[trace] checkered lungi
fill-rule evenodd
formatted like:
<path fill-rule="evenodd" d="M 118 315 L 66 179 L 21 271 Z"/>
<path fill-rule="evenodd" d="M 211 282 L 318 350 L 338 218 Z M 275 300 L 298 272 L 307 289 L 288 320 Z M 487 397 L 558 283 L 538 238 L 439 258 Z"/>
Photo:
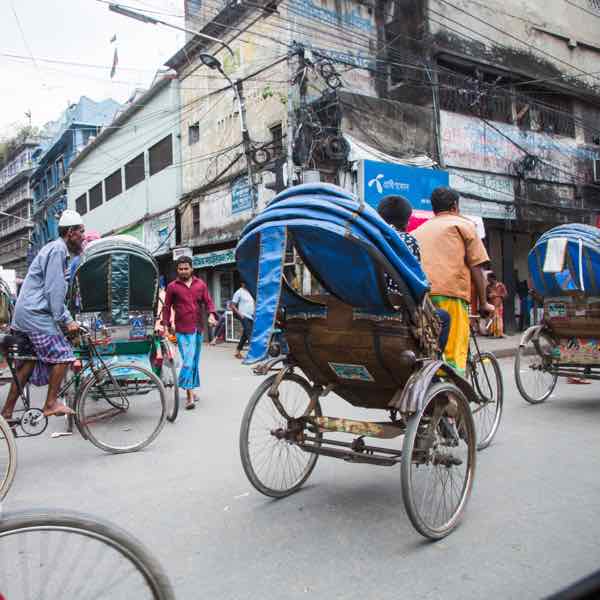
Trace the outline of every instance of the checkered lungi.
<path fill-rule="evenodd" d="M 29 381 L 34 385 L 39 386 L 47 385 L 49 381 L 49 370 L 52 365 L 62 363 L 69 363 L 76 360 L 73 351 L 72 347 L 66 338 L 62 333 L 51 335 L 39 333 L 15 331 L 14 333 L 24 338 L 25 344 L 19 348 L 19 353 L 24 356 L 29 354 L 37 356 L 37 361 Z"/>

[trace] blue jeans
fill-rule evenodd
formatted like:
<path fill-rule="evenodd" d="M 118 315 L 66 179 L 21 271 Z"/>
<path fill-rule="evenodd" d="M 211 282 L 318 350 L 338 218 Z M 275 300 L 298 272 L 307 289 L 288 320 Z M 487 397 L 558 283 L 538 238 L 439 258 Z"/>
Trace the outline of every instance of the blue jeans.
<path fill-rule="evenodd" d="M 445 349 L 448 339 L 450 328 L 450 317 L 449 313 L 445 310 L 436 307 L 437 314 L 441 322 L 442 328 L 439 337 L 439 344 L 441 352 L 443 353 Z"/>

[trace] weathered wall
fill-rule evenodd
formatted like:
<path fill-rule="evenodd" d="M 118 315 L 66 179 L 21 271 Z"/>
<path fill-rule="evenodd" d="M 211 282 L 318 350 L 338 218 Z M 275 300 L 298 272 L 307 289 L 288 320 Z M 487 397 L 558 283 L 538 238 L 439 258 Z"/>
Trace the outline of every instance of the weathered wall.
<path fill-rule="evenodd" d="M 234 59 L 223 48 L 216 53 L 232 80 L 246 77 L 286 55 L 292 42 L 302 43 L 308 50 L 306 54 L 307 61 L 315 63 L 328 56 L 344 63 L 335 65 L 345 89 L 371 95 L 375 93 L 375 81 L 372 75 L 373 57 L 377 38 L 373 2 L 356 0 L 335 0 L 326 4 L 316 0 L 290 0 L 279 5 L 279 14 L 263 15 L 258 21 L 259 11 L 254 11 L 241 23 L 236 24 L 236 29 L 244 30 L 251 25 L 251 33 L 244 33 L 230 43 L 234 51 Z M 210 182 L 242 149 L 228 150 L 223 156 L 215 157 L 226 149 L 241 142 L 241 136 L 237 104 L 231 90 L 216 92 L 228 84 L 219 73 L 201 66 L 196 58 L 181 69 L 181 121 L 183 194 L 191 193 Z M 271 127 L 282 124 L 283 134 L 287 134 L 290 93 L 290 75 L 288 61 L 283 62 L 243 81 L 250 138 L 258 145 L 272 141 Z M 230 185 L 228 181 L 217 189 L 201 192 L 200 207 L 200 236 L 193 237 L 192 211 L 188 210 L 181 216 L 182 243 L 193 245 L 211 244 L 236 239 L 242 226 L 250 218 L 251 210 L 233 211 Z M 315 69 L 309 68 L 302 79 L 305 102 L 319 97 L 329 88 L 317 65 Z M 263 202 L 273 194 L 261 185 L 263 181 L 271 180 L 271 175 L 266 173 L 255 176 L 260 188 L 259 201 Z M 243 175 L 247 169 L 243 156 L 227 174 L 227 180 Z M 198 123 L 200 132 L 198 143 L 189 144 L 189 127 Z M 292 93 L 291 100 L 294 110 L 299 106 L 299 97 Z"/>
<path fill-rule="evenodd" d="M 583 74 L 598 71 L 598 61 L 600 57 L 600 40 L 598 24 L 600 20 L 565 2 L 523 2 L 519 0 L 489 0 L 485 2 L 470 0 L 428 0 L 428 25 L 438 52 L 448 50 L 519 73 L 539 77 L 558 77 L 555 84 L 569 83 L 573 86 L 590 90 L 600 82 L 598 75 L 588 76 Z"/>

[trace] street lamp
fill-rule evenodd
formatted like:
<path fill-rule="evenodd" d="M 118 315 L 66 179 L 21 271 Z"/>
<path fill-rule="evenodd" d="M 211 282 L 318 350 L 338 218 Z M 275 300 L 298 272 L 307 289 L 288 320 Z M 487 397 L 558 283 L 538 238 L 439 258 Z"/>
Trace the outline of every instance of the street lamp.
<path fill-rule="evenodd" d="M 172 24 L 124 7 L 118 4 L 111 3 L 109 6 L 109 10 L 148 24 L 161 25 L 191 34 L 191 35 L 201 37 L 220 44 L 228 50 L 232 57 L 235 55 L 231 47 L 225 42 L 219 39 L 209 35 Z"/>
<path fill-rule="evenodd" d="M 255 190 L 252 166 L 252 159 L 251 155 L 252 149 L 246 121 L 246 110 L 244 101 L 239 88 L 240 84 L 239 80 L 235 82 L 230 78 L 224 70 L 221 61 L 215 56 L 208 53 L 201 53 L 199 56 L 201 62 L 210 69 L 218 71 L 228 82 L 234 92 L 239 108 L 240 124 L 247 166 L 248 178 L 252 196 L 252 211 L 255 212 Z"/>

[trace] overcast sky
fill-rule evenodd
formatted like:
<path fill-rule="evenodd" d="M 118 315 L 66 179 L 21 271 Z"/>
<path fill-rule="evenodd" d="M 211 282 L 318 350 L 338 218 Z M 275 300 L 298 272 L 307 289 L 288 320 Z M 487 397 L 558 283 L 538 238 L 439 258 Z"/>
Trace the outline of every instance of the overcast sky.
<path fill-rule="evenodd" d="M 76 102 L 82 94 L 98 101 L 109 97 L 124 103 L 136 86 L 147 87 L 156 71 L 185 41 L 185 34 L 160 26 L 145 24 L 108 11 L 108 5 L 97 0 L 0 0 L 0 136 L 5 135 L 19 125 L 27 124 L 26 111 L 31 110 L 33 125 L 41 126 L 47 121 L 56 119 L 69 103 Z M 122 0 L 122 4 L 144 10 L 183 15 L 183 0 Z M 109 39 L 116 33 L 119 63 L 114 79 L 110 79 L 114 48 Z M 157 17 L 183 26 L 183 19 L 175 16 L 152 13 Z M 46 61 L 63 61 L 67 63 L 86 63 L 87 67 Z M 9 58 L 7 54 L 26 57 L 22 59 Z"/>

